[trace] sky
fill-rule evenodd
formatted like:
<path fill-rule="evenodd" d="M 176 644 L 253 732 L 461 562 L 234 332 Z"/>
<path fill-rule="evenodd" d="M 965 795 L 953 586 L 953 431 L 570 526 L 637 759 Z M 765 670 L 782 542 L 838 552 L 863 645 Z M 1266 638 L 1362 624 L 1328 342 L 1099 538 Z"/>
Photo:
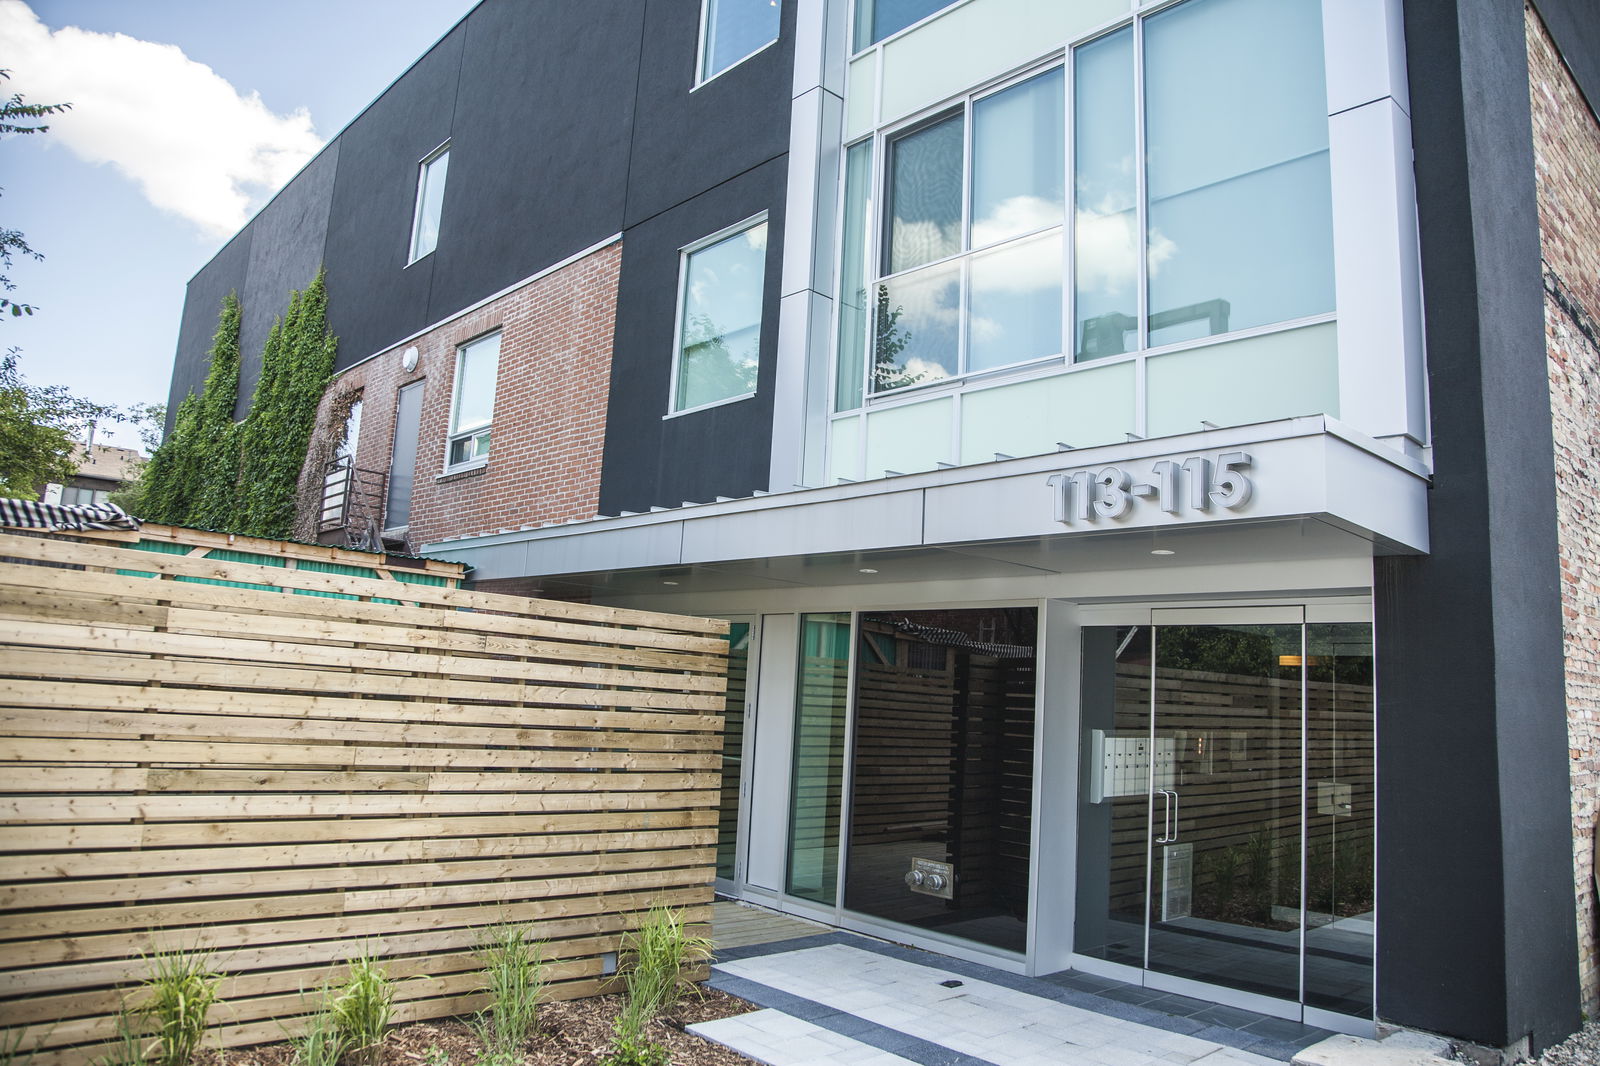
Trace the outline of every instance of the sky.
<path fill-rule="evenodd" d="M 19 230 L 43 262 L 16 257 L 6 274 L 18 288 L 7 296 L 36 307 L 33 317 L 0 319 L 0 350 L 18 347 L 22 375 L 34 385 L 63 385 L 87 400 L 120 406 L 166 401 L 186 283 L 312 156 L 467 12 L 478 0 L 277 0 L 271 5 L 217 0 L 0 0 L 0 66 L 12 75 L 2 90 L 38 104 L 72 102 L 73 110 L 49 119 L 50 132 L 0 138 L 0 229 Z M 96 440 L 138 447 L 132 427 L 109 427 Z"/>

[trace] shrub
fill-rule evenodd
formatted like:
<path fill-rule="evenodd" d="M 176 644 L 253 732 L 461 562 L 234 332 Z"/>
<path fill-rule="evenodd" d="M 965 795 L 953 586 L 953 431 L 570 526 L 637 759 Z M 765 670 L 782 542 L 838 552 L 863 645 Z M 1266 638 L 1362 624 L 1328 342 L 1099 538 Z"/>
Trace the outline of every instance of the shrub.
<path fill-rule="evenodd" d="M 601 1061 L 607 1066 L 665 1066 L 669 1056 L 665 1048 L 647 1038 L 646 1029 L 654 1019 L 672 1009 L 685 991 L 694 987 L 682 971 L 710 957 L 712 944 L 708 938 L 689 936 L 681 913 L 660 904 L 653 906 L 636 932 L 625 935 L 620 969 L 626 988 L 624 1005 L 614 1025 L 615 1036 L 609 1054 Z"/>
<path fill-rule="evenodd" d="M 328 1008 L 336 1032 L 344 1045 L 362 1062 L 372 1063 L 377 1061 L 377 1048 L 390 1022 L 394 992 L 393 984 L 377 959 L 365 953 L 350 961 L 348 976 Z"/>
<path fill-rule="evenodd" d="M 508 1055 L 521 1047 L 537 1027 L 537 1007 L 544 985 L 542 943 L 529 940 L 526 927 L 500 923 L 487 929 L 480 940 L 477 953 L 484 963 L 481 988 L 490 994 L 488 1011 L 478 1013 L 473 1025 L 475 1033 L 488 1050 L 496 1056 Z"/>
<path fill-rule="evenodd" d="M 300 1035 L 290 1038 L 296 1066 L 336 1066 L 346 1047 L 346 1041 L 330 1009 L 325 1007 L 307 1017 L 305 1029 Z"/>
<path fill-rule="evenodd" d="M 144 994 L 133 1010 L 149 1021 L 151 1033 L 159 1042 L 153 1060 L 159 1066 L 186 1066 L 204 1036 L 209 1010 L 218 1000 L 217 991 L 222 975 L 215 969 L 209 952 L 178 949 L 145 955 L 147 974 L 142 985 Z"/>

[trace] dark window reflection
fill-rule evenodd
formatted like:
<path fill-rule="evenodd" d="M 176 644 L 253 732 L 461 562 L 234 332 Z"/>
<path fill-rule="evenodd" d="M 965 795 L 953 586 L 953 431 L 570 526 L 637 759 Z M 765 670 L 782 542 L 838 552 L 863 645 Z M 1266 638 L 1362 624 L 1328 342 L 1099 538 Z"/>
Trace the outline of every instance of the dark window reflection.
<path fill-rule="evenodd" d="M 1025 950 L 1030 842 L 1037 624 L 1033 607 L 862 614 L 856 650 L 856 719 L 845 906 L 851 910 L 1020 952 Z M 949 872 L 948 898 L 914 890 L 907 877 L 920 867 L 925 874 Z"/>

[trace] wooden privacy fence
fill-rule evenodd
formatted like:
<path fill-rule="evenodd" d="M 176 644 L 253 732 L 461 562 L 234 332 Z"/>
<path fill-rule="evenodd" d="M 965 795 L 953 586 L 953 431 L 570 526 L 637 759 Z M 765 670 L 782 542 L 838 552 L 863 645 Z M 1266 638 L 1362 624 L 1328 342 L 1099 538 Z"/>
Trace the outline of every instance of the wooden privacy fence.
<path fill-rule="evenodd" d="M 382 957 L 397 983 L 397 1021 L 459 1014 L 482 1007 L 474 948 L 486 925 L 524 922 L 544 941 L 553 998 L 596 993 L 622 936 L 654 901 L 685 908 L 691 922 L 709 922 L 715 848 L 727 623 L 463 591 L 457 566 L 152 526 L 138 534 L 0 535 L 0 1028 L 44 1047 L 39 1064 L 80 1062 L 99 1052 L 150 951 L 202 949 L 227 976 L 209 1021 L 227 1046 L 279 1039 L 321 1003 L 320 987 L 343 978 L 342 963 L 363 951 Z"/>

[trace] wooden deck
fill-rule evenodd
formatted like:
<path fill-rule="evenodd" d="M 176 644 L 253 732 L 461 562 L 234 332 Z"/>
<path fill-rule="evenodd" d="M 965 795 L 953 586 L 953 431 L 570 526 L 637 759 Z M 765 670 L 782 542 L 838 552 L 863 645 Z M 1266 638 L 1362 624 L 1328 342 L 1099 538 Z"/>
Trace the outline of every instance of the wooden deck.
<path fill-rule="evenodd" d="M 712 925 L 712 938 L 717 949 L 734 948 L 793 939 L 830 931 L 830 927 L 807 920 L 793 917 L 752 905 L 728 900 L 718 900 L 713 904 Z"/>

